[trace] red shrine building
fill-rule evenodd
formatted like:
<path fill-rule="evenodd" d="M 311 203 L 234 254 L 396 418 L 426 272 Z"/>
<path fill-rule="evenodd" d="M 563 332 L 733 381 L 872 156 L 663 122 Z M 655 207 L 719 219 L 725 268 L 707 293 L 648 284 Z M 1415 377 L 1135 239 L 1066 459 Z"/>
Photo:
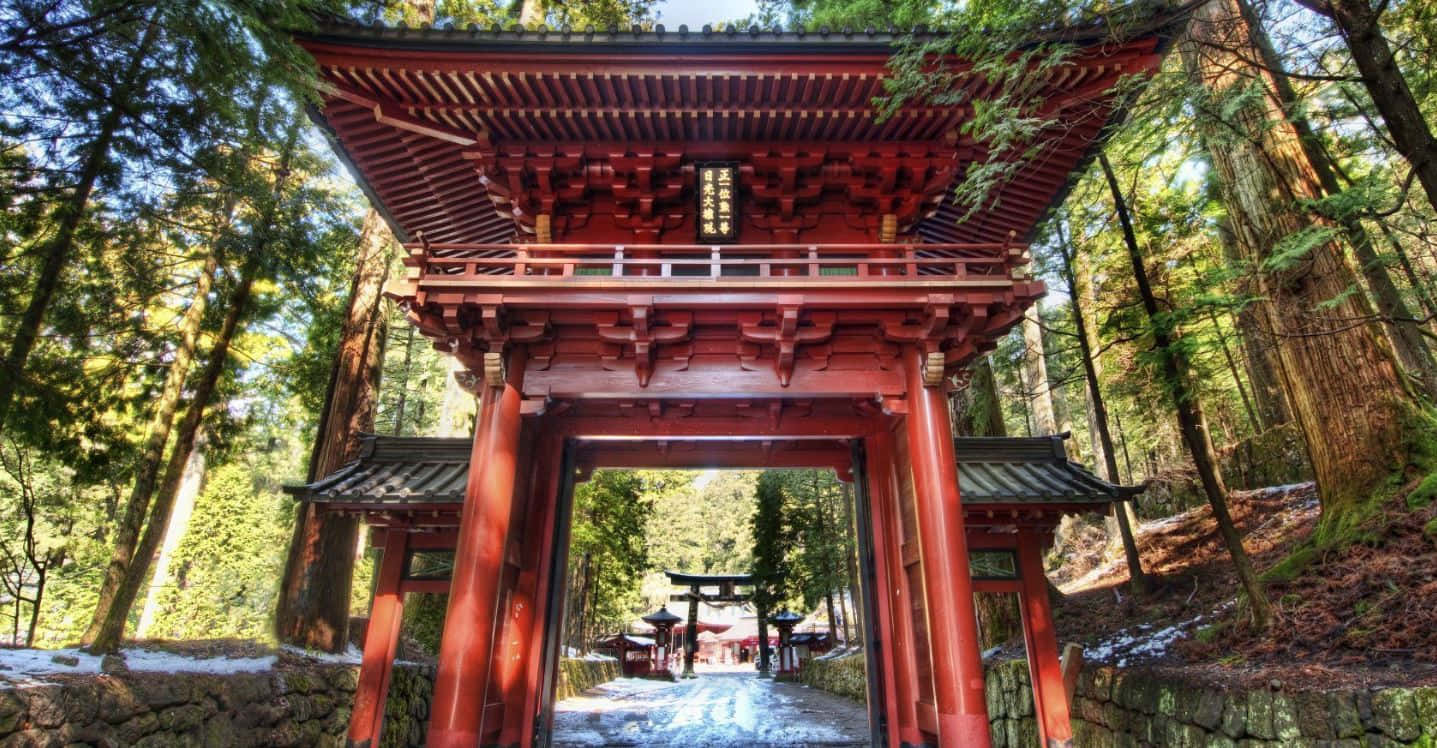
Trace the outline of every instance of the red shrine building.
<path fill-rule="evenodd" d="M 1028 272 L 1027 238 L 1095 149 L 1120 107 L 1110 89 L 1124 76 L 1145 75 L 1160 60 L 1161 34 L 1120 42 L 1072 35 L 1080 50 L 1045 78 L 1043 113 L 1064 123 L 981 208 L 962 222 L 951 189 L 988 152 L 963 132 L 972 106 L 916 104 L 880 119 L 871 101 L 882 94 L 894 37 L 885 33 L 742 31 L 529 32 L 332 26 L 300 39 L 321 72 L 323 103 L 315 115 L 406 249 L 407 276 L 389 290 L 419 330 L 466 365 L 480 405 L 473 440 L 370 439 L 354 464 L 296 492 L 332 511 L 362 513 L 383 550 L 349 738 L 355 746 L 377 742 L 405 592 L 446 591 L 449 597 L 428 733 L 431 746 L 547 745 L 563 603 L 569 495 L 593 467 L 830 467 L 855 485 L 864 544 L 869 698 L 875 745 L 990 745 L 972 592 L 984 590 L 1019 594 L 1043 744 L 1062 745 L 1072 738 L 1040 557 L 1060 514 L 1101 508 L 1121 493 L 1067 461 L 1060 439 L 954 440 L 947 394 L 1045 290 Z M 992 90 L 981 75 L 957 78 L 974 99 Z"/>

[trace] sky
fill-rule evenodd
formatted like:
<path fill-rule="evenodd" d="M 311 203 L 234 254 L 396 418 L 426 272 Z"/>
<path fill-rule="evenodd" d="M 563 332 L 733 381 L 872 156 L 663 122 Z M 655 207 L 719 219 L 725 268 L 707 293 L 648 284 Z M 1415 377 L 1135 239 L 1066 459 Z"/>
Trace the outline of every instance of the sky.
<path fill-rule="evenodd" d="M 693 29 L 699 29 L 704 25 L 743 18 L 757 11 L 757 0 L 659 0 L 655 7 L 658 15 L 657 22 L 662 24 L 668 29 L 676 29 L 680 25 L 686 25 Z"/>

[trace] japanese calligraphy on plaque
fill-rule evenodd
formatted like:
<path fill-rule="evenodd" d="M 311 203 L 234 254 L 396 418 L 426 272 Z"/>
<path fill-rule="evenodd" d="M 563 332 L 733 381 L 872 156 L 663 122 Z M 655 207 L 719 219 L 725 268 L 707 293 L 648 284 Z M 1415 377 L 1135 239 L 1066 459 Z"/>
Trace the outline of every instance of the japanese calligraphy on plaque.
<path fill-rule="evenodd" d="M 698 187 L 697 224 L 698 242 L 715 243 L 737 240 L 738 232 L 737 166 L 731 163 L 719 164 L 697 164 Z"/>

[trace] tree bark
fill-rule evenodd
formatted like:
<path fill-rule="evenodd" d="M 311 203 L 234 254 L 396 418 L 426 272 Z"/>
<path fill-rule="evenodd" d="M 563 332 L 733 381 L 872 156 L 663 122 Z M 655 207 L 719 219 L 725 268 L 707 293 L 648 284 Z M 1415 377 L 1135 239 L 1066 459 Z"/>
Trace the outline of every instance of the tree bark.
<path fill-rule="evenodd" d="M 1006 426 L 1002 418 L 999 397 L 990 358 L 984 357 L 972 365 L 975 369 L 967 387 L 956 393 L 951 403 L 955 417 L 951 420 L 956 436 L 1006 436 Z M 978 626 L 980 649 L 990 649 L 1022 635 L 1021 613 L 1015 596 L 1010 593 L 974 592 L 974 603 Z"/>
<path fill-rule="evenodd" d="M 142 639 L 147 637 L 159 610 L 161 596 L 170 579 L 170 566 L 175 550 L 186 534 L 196 501 L 203 486 L 206 464 L 203 447 L 204 438 L 202 433 L 196 437 L 195 445 L 185 466 L 174 504 L 169 516 L 165 533 L 145 595 L 134 637 Z"/>
<path fill-rule="evenodd" d="M 757 627 L 759 642 L 759 673 L 765 675 L 770 672 L 771 664 L 771 648 L 768 633 L 768 627 L 767 620 L 768 612 L 766 608 L 759 605 L 756 609 L 757 615 Z"/>
<path fill-rule="evenodd" d="M 1321 187 L 1296 133 L 1277 100 L 1270 93 L 1259 102 L 1242 107 L 1230 125 L 1241 137 L 1217 138 L 1213 121 L 1205 123 L 1210 155 L 1239 249 L 1260 271 L 1261 309 L 1274 336 L 1284 389 L 1304 436 L 1325 512 L 1338 511 L 1366 497 L 1403 459 L 1407 410 L 1414 403 L 1365 297 L 1346 293 L 1357 282 L 1336 240 L 1315 240 L 1300 258 L 1285 257 L 1276 267 L 1270 264 L 1285 238 L 1320 227 L 1299 203 L 1320 197 Z M 1218 0 L 1196 10 L 1182 53 L 1189 76 L 1217 96 L 1251 83 L 1253 44 L 1232 0 Z"/>
<path fill-rule="evenodd" d="M 347 313 L 309 471 L 309 481 L 332 473 L 355 456 L 361 433 L 372 431 L 384 340 L 381 293 L 390 268 L 392 239 L 378 212 L 371 210 L 366 216 L 360 235 L 358 258 Z M 358 537 L 358 520 L 318 511 L 312 504 L 299 505 L 276 613 L 277 636 L 283 642 L 315 650 L 339 652 L 347 646 L 347 631 L 355 549 Z"/>
<path fill-rule="evenodd" d="M 1301 4 L 1331 19 L 1343 36 L 1369 95 L 1384 121 L 1395 148 L 1411 165 L 1433 208 L 1437 210 L 1437 141 L 1393 54 L 1391 47 L 1380 26 L 1380 15 L 1387 3 L 1380 3 L 1375 9 L 1369 0 L 1298 0 Z"/>
<path fill-rule="evenodd" d="M 1144 309 L 1150 323 L 1155 347 L 1161 358 L 1163 384 L 1175 408 L 1182 436 L 1190 452 L 1219 529 L 1233 561 L 1237 574 L 1251 606 L 1254 626 L 1262 630 L 1270 624 L 1272 615 L 1269 603 L 1242 544 L 1226 504 L 1226 491 L 1191 379 L 1190 367 L 1179 349 L 1174 344 L 1171 317 L 1161 313 L 1149 281 L 1124 198 L 1106 155 L 1100 151 L 1098 159 L 1109 186 Z"/>
<path fill-rule="evenodd" d="M 1421 331 L 1421 324 L 1413 315 L 1391 277 L 1385 264 L 1376 252 L 1372 238 L 1355 214 L 1327 216 L 1339 225 L 1351 245 L 1376 308 L 1381 313 L 1393 347 L 1403 365 L 1421 381 L 1428 397 L 1437 396 L 1437 363 Z M 1278 101 L 1297 134 L 1303 150 L 1324 193 L 1329 196 L 1336 196 L 1343 192 L 1329 156 L 1303 113 L 1296 92 L 1290 82 L 1282 61 L 1261 23 L 1260 17 L 1246 0 L 1235 0 L 1255 47 L 1260 55 Z"/>
<path fill-rule="evenodd" d="M 55 235 L 36 253 L 43 259 L 36 275 L 30 300 L 20 320 L 10 346 L 0 367 L 0 428 L 7 423 L 10 410 L 49 307 L 59 287 L 64 269 L 73 251 L 77 230 L 87 211 L 94 186 L 111 159 L 111 148 L 124 117 L 125 108 L 143 88 L 145 60 L 158 34 L 159 26 L 152 13 L 118 84 L 112 91 L 113 98 L 99 123 L 99 129 L 87 148 L 78 180 L 71 195 L 58 206 L 51 219 L 56 225 Z"/>
<path fill-rule="evenodd" d="M 206 410 L 227 364 L 229 348 L 248 309 L 261 255 L 253 251 L 241 270 L 237 287 L 229 300 L 229 307 L 205 367 L 196 386 L 177 436 L 151 516 L 133 558 L 115 591 L 113 601 L 102 621 L 90 646 L 92 653 L 107 653 L 116 651 L 121 643 L 126 623 L 135 598 L 149 572 L 151 560 L 165 534 L 173 505 Z"/>
<path fill-rule="evenodd" d="M 1109 427 L 1106 404 L 1103 398 L 1098 375 L 1096 358 L 1089 332 L 1090 326 L 1082 304 L 1073 249 L 1061 234 L 1057 243 L 1063 264 L 1061 269 L 1066 285 L 1088 392 L 1108 480 L 1117 485 L 1120 481 L 1115 450 Z M 1121 539 L 1133 589 L 1140 592 L 1147 590 L 1148 581 L 1136 542 L 1127 501 L 1116 501 L 1112 508 Z"/>
<path fill-rule="evenodd" d="M 1024 365 L 1028 390 L 1026 394 L 1032 418 L 1034 435 L 1050 435 L 1058 433 L 1052 394 L 1047 373 L 1043 335 L 1038 309 L 1036 304 L 1025 312 L 1022 323 L 1022 333 L 1024 341 Z"/>
<path fill-rule="evenodd" d="M 857 530 L 854 513 L 854 494 L 850 482 L 842 484 L 841 499 L 843 506 L 845 525 L 845 562 L 847 567 L 849 598 L 852 602 L 853 625 L 852 630 L 862 636 L 862 598 L 871 592 L 860 583 L 857 555 Z M 854 645 L 850 629 L 850 618 L 847 606 L 840 596 L 840 603 L 843 607 L 843 612 L 845 627 L 845 641 L 848 646 Z"/>
<path fill-rule="evenodd" d="M 165 451 L 190 371 L 218 262 L 217 253 L 211 248 L 197 279 L 191 302 L 180 320 L 180 339 L 151 416 L 146 443 L 137 468 L 137 475 L 115 535 L 111 558 L 105 572 L 92 620 L 82 639 L 87 643 L 94 640 L 108 616 L 115 599 L 115 595 L 132 561 L 136 541 L 145 522 L 164 458 Z"/>

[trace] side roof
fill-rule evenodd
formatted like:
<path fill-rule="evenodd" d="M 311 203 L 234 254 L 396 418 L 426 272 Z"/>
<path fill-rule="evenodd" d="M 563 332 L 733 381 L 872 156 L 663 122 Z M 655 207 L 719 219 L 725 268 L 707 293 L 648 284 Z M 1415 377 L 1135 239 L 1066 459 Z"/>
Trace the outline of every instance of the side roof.
<path fill-rule="evenodd" d="M 393 437 L 364 434 L 359 458 L 311 484 L 288 486 L 285 490 L 306 501 L 399 510 L 407 505 L 462 504 L 466 491 L 471 442 L 468 438 Z M 966 505 L 999 504 L 1103 504 L 1138 493 L 1141 488 L 1113 485 L 1067 458 L 1064 442 L 1068 435 L 1045 437 L 965 437 L 954 439 L 962 501 Z M 711 584 L 727 581 L 744 583 L 745 575 L 695 575 L 670 571 L 668 576 L 678 584 Z"/>

